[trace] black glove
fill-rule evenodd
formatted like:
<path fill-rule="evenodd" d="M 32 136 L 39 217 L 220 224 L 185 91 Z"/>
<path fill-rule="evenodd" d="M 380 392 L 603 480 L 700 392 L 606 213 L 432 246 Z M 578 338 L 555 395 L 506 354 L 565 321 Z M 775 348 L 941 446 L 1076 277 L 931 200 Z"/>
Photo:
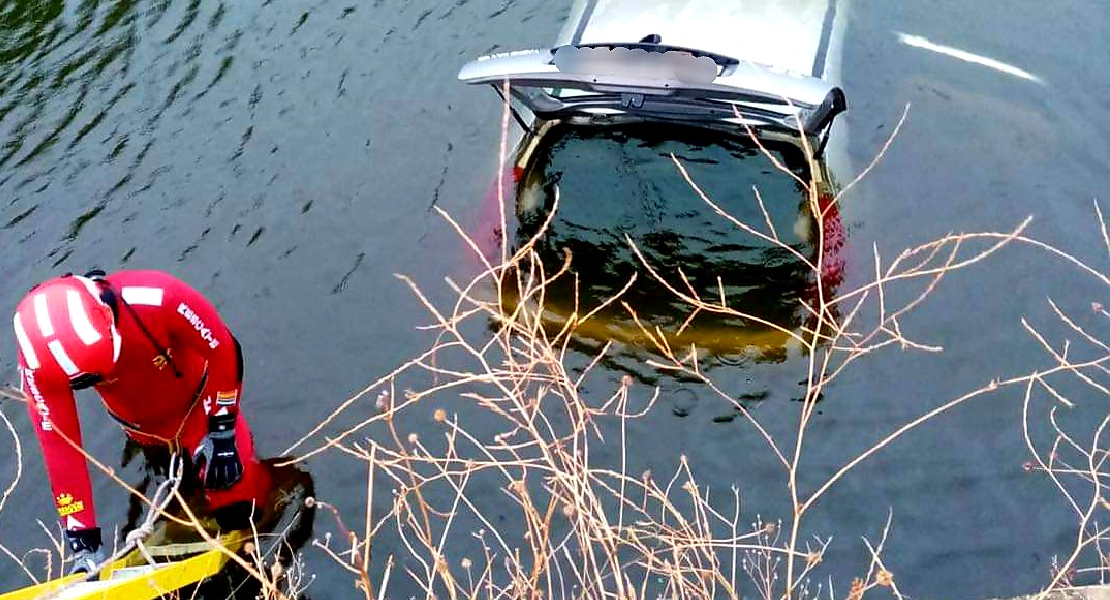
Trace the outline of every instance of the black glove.
<path fill-rule="evenodd" d="M 101 549 L 101 528 L 89 528 L 78 530 L 66 530 L 66 537 L 74 557 L 74 563 L 68 574 L 73 575 L 80 572 L 84 572 L 92 576 L 106 559 Z"/>
<path fill-rule="evenodd" d="M 205 489 L 228 489 L 242 477 L 243 469 L 236 446 L 234 430 L 236 418 L 233 414 L 220 417 L 212 417 L 209 421 L 209 433 L 194 453 L 193 461 L 204 474 L 203 479 Z"/>

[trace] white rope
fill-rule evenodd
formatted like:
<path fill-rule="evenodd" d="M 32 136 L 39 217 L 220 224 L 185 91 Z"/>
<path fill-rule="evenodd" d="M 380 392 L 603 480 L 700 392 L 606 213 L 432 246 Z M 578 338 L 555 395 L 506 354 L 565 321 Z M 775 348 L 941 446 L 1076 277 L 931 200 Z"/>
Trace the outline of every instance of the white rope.
<path fill-rule="evenodd" d="M 132 544 L 140 543 L 146 539 L 153 532 L 153 528 L 152 524 L 144 523 L 144 524 L 128 533 L 125 539 L 125 543 L 129 545 Z"/>
<path fill-rule="evenodd" d="M 168 505 L 179 485 L 182 475 L 179 471 L 184 467 L 178 454 L 172 454 L 170 460 L 167 480 L 161 483 L 152 497 L 151 506 L 142 524 L 127 534 L 124 546 L 118 550 L 110 557 L 96 567 L 89 575 L 91 577 L 98 574 L 100 570 L 126 555 L 132 550 L 138 548 L 152 565 L 154 561 L 141 545 L 152 533 L 156 520 Z"/>
<path fill-rule="evenodd" d="M 141 539 L 138 539 L 135 543 L 135 545 L 150 566 L 156 565 L 156 562 L 146 548 Z"/>

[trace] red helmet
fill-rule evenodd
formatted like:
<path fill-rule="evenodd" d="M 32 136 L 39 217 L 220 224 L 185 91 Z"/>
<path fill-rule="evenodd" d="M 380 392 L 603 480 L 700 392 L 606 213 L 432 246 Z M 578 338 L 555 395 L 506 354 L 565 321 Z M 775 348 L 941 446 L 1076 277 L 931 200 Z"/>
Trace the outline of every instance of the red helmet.
<path fill-rule="evenodd" d="M 52 380 L 68 380 L 76 390 L 99 382 L 112 372 L 119 355 L 121 341 L 115 323 L 115 316 L 111 306 L 105 301 L 97 283 L 86 277 L 68 275 L 48 280 L 32 289 L 18 305 L 14 318 L 14 327 L 19 347 L 28 368 L 41 372 Z"/>

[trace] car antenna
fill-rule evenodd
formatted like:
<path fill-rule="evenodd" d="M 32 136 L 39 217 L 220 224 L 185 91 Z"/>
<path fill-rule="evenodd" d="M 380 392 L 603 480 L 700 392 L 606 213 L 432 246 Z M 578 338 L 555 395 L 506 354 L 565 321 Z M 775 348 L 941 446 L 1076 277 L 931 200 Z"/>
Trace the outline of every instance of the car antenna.
<path fill-rule="evenodd" d="M 643 37 L 638 43 L 643 44 L 651 44 L 658 45 L 662 43 L 662 39 L 661 35 L 654 33 L 648 35 Z"/>

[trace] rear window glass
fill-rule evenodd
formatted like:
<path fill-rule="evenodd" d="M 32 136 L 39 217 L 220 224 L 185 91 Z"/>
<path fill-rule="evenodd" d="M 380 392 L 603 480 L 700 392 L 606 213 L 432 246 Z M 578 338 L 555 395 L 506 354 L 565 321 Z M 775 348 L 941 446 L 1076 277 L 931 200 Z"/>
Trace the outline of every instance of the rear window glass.
<path fill-rule="evenodd" d="M 718 298 L 717 276 L 721 278 L 730 305 L 791 329 L 799 323 L 798 298 L 807 285 L 809 270 L 791 253 L 736 227 L 700 198 L 671 160 L 672 152 L 692 178 L 721 209 L 765 234 L 769 230 L 752 187 L 758 187 L 768 214 L 781 240 L 808 256 L 814 256 L 812 226 L 802 185 L 780 170 L 749 141 L 695 129 L 652 124 L 581 128 L 564 125 L 549 132 L 528 166 L 517 192 L 520 224 L 516 239 L 522 242 L 542 224 L 558 189 L 560 207 L 538 248 L 549 271 L 561 266 L 564 248 L 572 251 L 572 270 L 578 278 L 579 313 L 599 305 L 623 287 L 633 272 L 639 272 L 637 284 L 624 296 L 645 324 L 677 329 L 687 319 L 691 308 L 650 278 L 625 240 L 628 235 L 658 272 L 680 287 L 679 268 L 703 298 Z M 564 312 L 573 308 L 575 280 L 566 277 L 548 294 L 547 303 Z M 803 177 L 806 173 L 801 155 L 792 147 L 768 147 L 775 158 Z M 763 326 L 706 314 L 694 320 L 695 327 L 710 328 Z M 627 312 L 618 304 L 602 313 L 602 318 L 622 327 L 636 327 Z"/>

